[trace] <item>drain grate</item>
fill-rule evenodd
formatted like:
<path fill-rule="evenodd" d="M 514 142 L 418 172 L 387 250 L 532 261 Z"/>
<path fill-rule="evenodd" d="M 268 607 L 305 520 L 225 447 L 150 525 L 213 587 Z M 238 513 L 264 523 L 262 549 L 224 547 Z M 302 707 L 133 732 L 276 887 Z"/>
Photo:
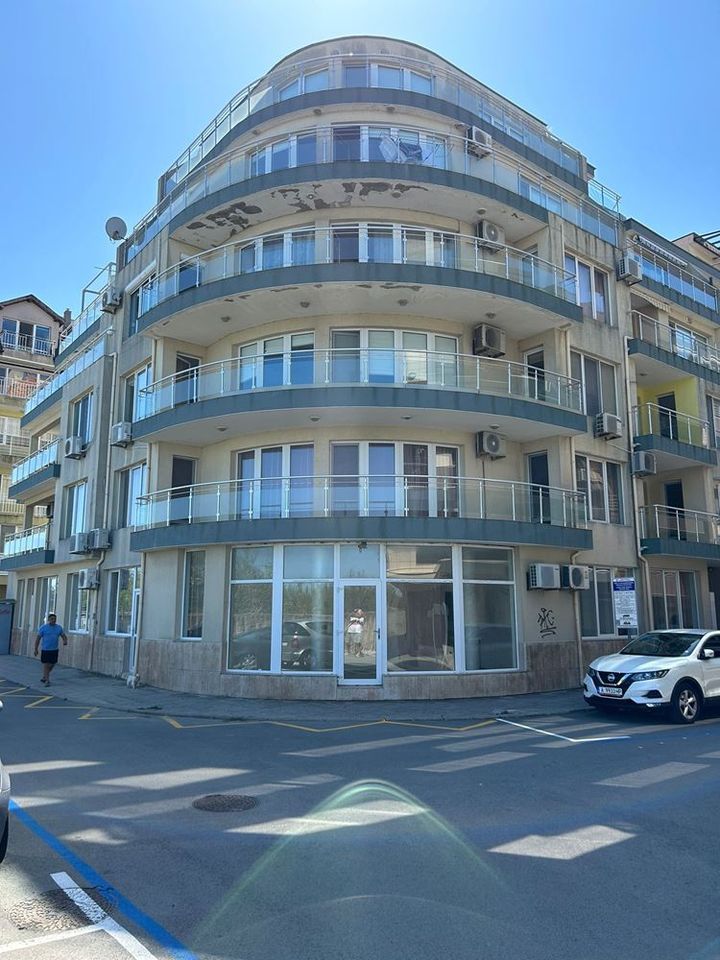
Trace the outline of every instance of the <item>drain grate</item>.
<path fill-rule="evenodd" d="M 85 926 L 89 923 L 87 916 L 68 897 L 64 891 L 59 889 L 47 892 L 37 897 L 17 902 L 8 912 L 8 916 L 18 929 L 43 933 L 52 933 L 70 930 Z M 98 893 L 96 889 L 90 888 L 85 891 L 106 911 L 110 909 L 108 901 Z"/>
<path fill-rule="evenodd" d="M 252 796 L 227 794 L 215 794 L 206 796 L 196 799 L 192 804 L 193 807 L 200 810 L 212 812 L 235 812 L 248 810 L 254 808 L 257 804 L 257 798 Z"/>

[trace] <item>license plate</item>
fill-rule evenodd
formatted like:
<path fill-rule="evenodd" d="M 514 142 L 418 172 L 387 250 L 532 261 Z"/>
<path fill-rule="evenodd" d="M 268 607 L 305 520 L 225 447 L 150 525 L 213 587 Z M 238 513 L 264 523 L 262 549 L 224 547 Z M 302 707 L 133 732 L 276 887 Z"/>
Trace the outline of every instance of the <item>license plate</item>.
<path fill-rule="evenodd" d="M 599 686 L 598 691 L 600 695 L 612 697 L 623 697 L 623 689 L 614 687 Z"/>

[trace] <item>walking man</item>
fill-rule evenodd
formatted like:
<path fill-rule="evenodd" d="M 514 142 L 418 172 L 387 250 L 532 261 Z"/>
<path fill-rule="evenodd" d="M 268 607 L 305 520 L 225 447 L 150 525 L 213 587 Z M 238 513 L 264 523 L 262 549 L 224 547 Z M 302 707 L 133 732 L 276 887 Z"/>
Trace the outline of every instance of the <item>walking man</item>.
<path fill-rule="evenodd" d="M 68 640 L 63 628 L 57 621 L 56 613 L 48 613 L 47 622 L 41 625 L 38 631 L 34 651 L 36 657 L 41 646 L 41 661 L 43 665 L 43 675 L 40 681 L 47 686 L 50 685 L 49 675 L 58 659 L 59 639 L 63 639 L 63 644 L 67 646 Z"/>

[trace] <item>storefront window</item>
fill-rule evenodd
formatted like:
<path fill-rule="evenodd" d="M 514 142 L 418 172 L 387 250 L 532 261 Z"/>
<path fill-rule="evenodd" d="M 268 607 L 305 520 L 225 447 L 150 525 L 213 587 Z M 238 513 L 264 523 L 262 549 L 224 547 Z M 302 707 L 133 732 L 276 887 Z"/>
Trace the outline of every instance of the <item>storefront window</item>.
<path fill-rule="evenodd" d="M 270 670 L 271 651 L 273 551 L 271 547 L 235 548 L 232 553 L 230 595 L 230 614 L 228 656 L 228 670 Z"/>
<path fill-rule="evenodd" d="M 465 547 L 463 551 L 463 585 L 465 628 L 465 657 L 467 670 L 511 669 L 517 666 L 515 635 L 514 582 L 512 553 L 508 550 Z"/>
<path fill-rule="evenodd" d="M 281 666 L 283 671 L 331 671 L 333 666 L 333 584 L 334 548 L 328 545 L 286 546 L 284 552 L 284 572 L 281 652 Z"/>

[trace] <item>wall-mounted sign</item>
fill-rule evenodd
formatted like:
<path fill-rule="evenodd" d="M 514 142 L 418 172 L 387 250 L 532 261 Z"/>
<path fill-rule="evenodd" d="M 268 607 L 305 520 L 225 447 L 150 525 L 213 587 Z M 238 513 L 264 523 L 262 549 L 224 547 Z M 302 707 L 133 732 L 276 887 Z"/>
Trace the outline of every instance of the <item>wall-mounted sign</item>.
<path fill-rule="evenodd" d="M 634 578 L 615 578 L 612 582 L 613 607 L 616 629 L 638 629 L 636 582 Z"/>

